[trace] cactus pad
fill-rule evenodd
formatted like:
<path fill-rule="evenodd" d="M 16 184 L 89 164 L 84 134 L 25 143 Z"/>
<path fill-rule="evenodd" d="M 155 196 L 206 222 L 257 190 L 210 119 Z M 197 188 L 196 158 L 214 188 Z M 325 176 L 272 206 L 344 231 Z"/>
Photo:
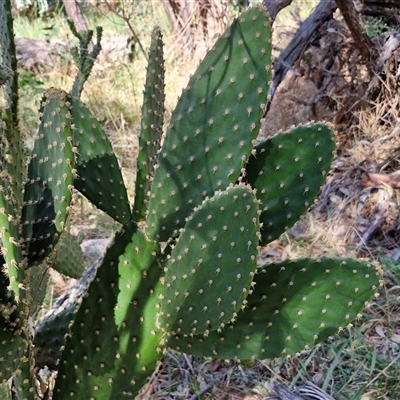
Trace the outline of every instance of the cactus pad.
<path fill-rule="evenodd" d="M 135 221 L 140 221 L 144 220 L 147 212 L 148 194 L 151 186 L 151 180 L 159 151 L 163 129 L 165 107 L 164 106 L 165 97 L 164 88 L 164 64 L 162 34 L 159 28 L 155 28 L 152 33 L 152 37 L 149 55 L 142 111 L 141 130 L 139 138 L 139 152 L 137 162 L 137 171 L 134 210 L 133 211 Z"/>
<path fill-rule="evenodd" d="M 371 299 L 379 286 L 379 274 L 373 264 L 346 259 L 303 259 L 267 265 L 260 269 L 255 278 L 255 290 L 248 298 L 248 308 L 239 314 L 236 322 L 226 326 L 222 332 L 211 332 L 208 337 L 183 338 L 177 336 L 168 342 L 171 347 L 190 354 L 230 359 L 262 359 L 292 355 L 327 339 L 352 322 L 365 307 L 367 299 Z"/>
<path fill-rule="evenodd" d="M 21 308 L 17 305 L 7 289 L 8 282 L 4 279 L 4 275 L 1 273 L 0 280 L 0 384 L 5 383 L 13 374 L 18 368 L 21 360 L 25 355 L 27 351 L 28 345 L 27 341 L 24 337 L 21 327 L 23 324 L 24 316 L 21 312 Z"/>
<path fill-rule="evenodd" d="M 35 139 L 32 155 L 28 168 L 28 178 L 25 188 L 23 215 L 25 244 L 26 255 L 29 262 L 40 261 L 56 241 L 63 230 L 72 196 L 73 182 L 75 175 L 75 150 L 73 144 L 73 136 L 68 98 L 65 92 L 55 89 L 50 89 L 44 94 L 42 104 L 42 114 L 38 133 Z"/>
<path fill-rule="evenodd" d="M 137 230 L 136 224 L 130 223 L 116 236 L 115 241 L 109 248 L 102 263 L 98 268 L 96 277 L 89 287 L 88 296 L 84 298 L 77 314 L 59 364 L 59 370 L 53 397 L 54 400 L 72 397 L 85 399 L 89 393 L 95 393 L 98 398 L 109 399 L 134 398 L 134 394 L 141 388 L 149 374 L 153 371 L 160 355 L 157 347 L 160 341 L 160 335 L 156 330 L 156 307 L 159 283 L 160 270 L 157 260 L 157 246 L 147 241 L 143 233 Z"/>
<path fill-rule="evenodd" d="M 254 194 L 248 187 L 236 186 L 221 192 L 203 202 L 188 219 L 172 251 L 165 268 L 166 272 L 160 310 L 160 325 L 169 334 L 180 333 L 184 335 L 202 334 L 219 328 L 233 319 L 244 306 L 246 298 L 251 291 L 251 284 L 255 272 L 259 238 L 258 205 Z"/>
<path fill-rule="evenodd" d="M 1 172 L 0 177 L 0 233 L 1 255 L 2 263 L 0 264 L 3 268 L 1 273 L 5 273 L 8 282 L 6 290 L 11 290 L 17 302 L 23 298 L 24 293 L 21 289 L 20 285 L 25 279 L 23 258 L 20 243 L 20 208 L 14 195 L 13 180 L 12 176 L 7 170 L 10 164 L 7 155 L 8 146 L 4 131 L 5 124 L 0 121 L 0 168 Z"/>
<path fill-rule="evenodd" d="M 257 197 L 261 202 L 262 244 L 265 244 L 277 238 L 286 230 L 296 223 L 301 215 L 305 213 L 312 204 L 324 183 L 332 161 L 335 145 L 333 131 L 323 123 L 310 123 L 292 128 L 288 131 L 279 133 L 265 141 L 259 143 L 256 147 L 256 153 L 251 157 L 246 169 L 246 181 L 257 190 Z"/>
<path fill-rule="evenodd" d="M 150 197 L 147 232 L 151 238 L 156 238 L 162 241 L 176 235 L 185 222 L 185 218 L 206 198 L 236 182 L 253 148 L 253 143 L 259 132 L 262 107 L 266 100 L 268 91 L 267 85 L 271 75 L 271 29 L 266 11 L 261 6 L 252 8 L 242 14 L 225 32 L 208 53 L 192 76 L 183 92 L 173 113 L 161 151 L 159 155 Z"/>
<path fill-rule="evenodd" d="M 97 207 L 105 212 L 112 218 L 121 223 L 127 223 L 131 218 L 130 207 L 126 191 L 118 161 L 114 153 L 110 142 L 98 121 L 92 115 L 86 106 L 78 99 L 71 97 L 71 111 L 74 127 L 74 141 L 78 151 L 76 166 L 78 178 L 74 182 L 74 186 Z"/>
<path fill-rule="evenodd" d="M 67 276 L 72 278 L 79 279 L 84 271 L 85 267 L 85 262 L 83 258 L 83 253 L 81 247 L 77 241 L 68 231 L 64 231 L 61 236 L 58 242 L 55 246 L 53 255 L 55 259 L 51 265 L 53 269 Z"/>

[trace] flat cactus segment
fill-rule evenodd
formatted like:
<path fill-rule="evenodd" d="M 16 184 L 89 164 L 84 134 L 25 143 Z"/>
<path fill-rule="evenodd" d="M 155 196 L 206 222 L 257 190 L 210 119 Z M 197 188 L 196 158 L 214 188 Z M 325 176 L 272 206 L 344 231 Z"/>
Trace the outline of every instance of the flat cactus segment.
<path fill-rule="evenodd" d="M 25 246 L 25 250 L 29 263 L 41 260 L 52 247 L 63 230 L 72 196 L 74 173 L 75 155 L 73 143 L 73 137 L 67 93 L 57 89 L 50 89 L 43 95 L 41 120 L 38 133 L 35 139 L 32 155 L 28 168 L 28 177 L 25 187 L 23 213 Z"/>
<path fill-rule="evenodd" d="M 24 293 L 20 285 L 25 279 L 24 265 L 20 242 L 20 214 L 20 209 L 14 195 L 13 180 L 12 176 L 8 173 L 7 168 L 9 167 L 8 156 L 8 144 L 3 132 L 4 125 L 0 120 L 0 168 L 1 172 L 0 177 L 0 224 L 1 228 L 0 233 L 1 255 L 0 257 L 2 261 L 0 265 L 5 266 L 3 271 L 7 276 L 8 281 L 7 288 L 7 292 L 11 291 L 17 302 L 23 299 Z"/>
<path fill-rule="evenodd" d="M 34 268 L 30 268 L 26 271 L 26 275 L 25 286 L 28 288 L 27 293 L 30 314 L 34 320 L 38 312 L 42 306 L 47 293 L 47 285 L 49 278 L 49 266 L 45 262 L 37 266 L 36 264 Z"/>
<path fill-rule="evenodd" d="M 4 322 L 2 317 L 0 317 L 0 384 L 6 383 L 9 378 L 13 375 L 14 371 L 17 371 L 21 361 L 27 353 L 27 340 L 23 338 L 20 331 L 10 332 L 4 326 Z"/>
<path fill-rule="evenodd" d="M 13 195 L 17 205 L 17 210 L 21 209 L 23 200 L 22 189 L 26 174 L 25 167 L 26 160 L 23 148 L 23 141 L 21 133 L 18 126 L 18 71 L 15 42 L 13 27 L 12 9 L 10 0 L 3 0 L 0 4 L 0 65 L 2 70 L 1 93 L 4 94 L 4 101 L 0 109 L 1 120 L 0 135 L 3 143 L 7 141 L 9 145 L 7 152 L 7 165 L 5 169 L 12 177 L 10 184 Z"/>
<path fill-rule="evenodd" d="M 18 84 L 17 63 L 15 41 L 13 26 L 13 22 L 11 9 L 12 9 L 10 0 L 3 0 L 0 4 L 0 23 L 2 28 L 0 32 L 0 65 L 9 72 L 9 78 L 2 83 L 6 86 L 6 109 L 10 110 L 8 117 L 13 116 L 13 126 L 18 126 L 18 120 L 17 116 L 18 112 Z M 10 135 L 7 139 L 11 139 Z"/>
<path fill-rule="evenodd" d="M 59 312 L 50 316 L 51 317 L 41 319 L 37 324 L 35 328 L 35 334 L 33 340 L 34 349 L 35 365 L 40 368 L 44 368 L 46 366 L 51 369 L 57 370 L 57 363 L 61 356 L 63 346 L 65 346 L 66 336 L 70 331 L 70 324 L 74 319 L 77 307 L 75 303 L 68 306 Z"/>
<path fill-rule="evenodd" d="M 93 116 L 86 106 L 77 98 L 71 97 L 71 114 L 74 126 L 74 142 L 78 149 L 76 164 L 78 178 L 74 182 L 74 186 L 97 207 L 105 212 L 115 220 L 121 223 L 127 223 L 131 218 L 130 207 L 126 190 L 119 165 L 111 144 L 100 124 Z"/>
<path fill-rule="evenodd" d="M 312 204 L 324 183 L 332 161 L 335 147 L 334 133 L 327 125 L 320 123 L 311 123 L 295 127 L 285 132 L 279 133 L 256 146 L 256 154 L 251 157 L 246 168 L 246 181 L 257 190 L 257 197 L 261 202 L 262 213 L 260 218 L 262 239 L 261 244 L 265 244 L 277 238 L 286 230 L 293 226 Z"/>
<path fill-rule="evenodd" d="M 54 248 L 54 253 L 55 259 L 52 264 L 52 268 L 61 273 L 72 278 L 79 279 L 84 271 L 85 267 L 85 262 L 83 258 L 83 253 L 81 247 L 77 241 L 68 231 L 64 231 L 61 236 L 58 242 Z"/>
<path fill-rule="evenodd" d="M 239 314 L 235 323 L 225 327 L 221 333 L 211 332 L 208 337 L 197 336 L 193 338 L 175 337 L 168 342 L 171 347 L 190 354 L 230 359 L 263 359 L 291 355 L 313 346 L 329 338 L 354 320 L 374 295 L 379 285 L 380 275 L 373 264 L 347 259 L 322 259 L 303 259 L 267 265 L 261 268 L 255 278 L 255 289 L 252 295 L 248 297 L 248 308 Z"/>
<path fill-rule="evenodd" d="M 96 277 L 89 287 L 88 294 L 83 300 L 71 329 L 71 336 L 67 341 L 63 352 L 53 396 L 53 400 L 64 399 L 74 396 L 80 399 L 92 398 L 111 399 L 133 399 L 155 367 L 160 355 L 157 348 L 161 338 L 156 327 L 156 305 L 160 286 L 159 282 L 161 270 L 157 258 L 158 248 L 156 244 L 148 242 L 144 235 L 134 223 L 125 225 L 105 254 L 104 260 L 98 268 Z"/>
<path fill-rule="evenodd" d="M 207 197 L 237 181 L 253 147 L 253 142 L 258 135 L 262 113 L 262 106 L 266 101 L 271 73 L 271 29 L 266 11 L 261 6 L 252 8 L 240 15 L 234 23 L 230 26 L 207 54 L 189 81 L 181 96 L 173 113 L 159 157 L 151 191 L 147 221 L 147 231 L 150 237 L 164 241 L 175 234 L 184 225 L 186 217 Z"/>
<path fill-rule="evenodd" d="M 13 374 L 18 368 L 22 358 L 24 357 L 27 351 L 28 345 L 27 341 L 24 336 L 22 328 L 24 315 L 21 312 L 21 307 L 15 303 L 13 296 L 8 292 L 8 279 L 1 273 L 0 280 L 0 384 L 5 383 Z"/>
<path fill-rule="evenodd" d="M 13 387 L 13 398 L 20 400 L 37 400 L 37 396 L 33 388 L 35 388 L 37 381 L 36 377 L 34 375 L 33 359 L 32 354 L 29 350 L 31 350 L 30 346 L 27 353 L 27 356 L 22 359 L 15 374 L 12 379 Z"/>
<path fill-rule="evenodd" d="M 25 167 L 26 161 L 22 143 L 21 133 L 18 127 L 18 77 L 16 53 L 10 0 L 0 1 L 0 63 L 2 71 L 1 90 L 3 100 L 0 109 L 0 168 L 1 172 L 0 181 L 0 224 L 1 228 L 0 235 L 0 244 L 7 266 L 5 271 L 10 277 L 10 288 L 17 302 L 23 299 L 24 295 L 20 285 L 24 279 L 23 265 L 21 263 L 23 258 L 20 246 L 19 225 L 21 216 L 20 212 L 23 200 L 22 190 L 26 174 Z"/>
<path fill-rule="evenodd" d="M 172 251 L 165 268 L 166 272 L 162 296 L 159 320 L 162 329 L 168 334 L 181 334 L 185 335 L 202 334 L 219 328 L 233 319 L 240 310 L 245 307 L 246 298 L 251 291 L 251 284 L 255 272 L 259 238 L 258 205 L 254 193 L 247 187 L 237 186 L 228 188 L 202 203 L 188 219 Z"/>
<path fill-rule="evenodd" d="M 157 159 L 157 155 L 161 145 L 161 140 L 163 129 L 165 108 L 164 77 L 165 72 L 164 63 L 162 35 L 158 27 L 153 30 L 148 63 L 142 110 L 141 130 L 139 138 L 139 152 L 137 162 L 137 171 L 135 197 L 133 213 L 135 221 L 141 221 L 145 219 L 146 215 L 148 199 L 154 168 Z"/>

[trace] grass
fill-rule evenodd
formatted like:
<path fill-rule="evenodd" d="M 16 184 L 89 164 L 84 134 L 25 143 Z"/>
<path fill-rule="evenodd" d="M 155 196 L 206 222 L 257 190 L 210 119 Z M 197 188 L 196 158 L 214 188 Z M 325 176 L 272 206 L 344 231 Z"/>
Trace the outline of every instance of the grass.
<path fill-rule="evenodd" d="M 261 400 L 269 394 L 268 383 L 274 378 L 292 387 L 311 380 L 336 399 L 360 400 L 375 399 L 400 399 L 400 384 L 398 378 L 400 371 L 400 264 L 378 247 L 369 249 L 370 255 L 384 264 L 384 285 L 380 291 L 380 297 L 374 300 L 357 321 L 329 342 L 290 358 L 258 361 L 252 364 L 239 365 L 220 360 L 214 361 L 168 352 L 143 395 L 143 399 L 192 399 L 201 392 L 201 399 Z M 141 96 L 146 64 L 140 52 L 132 64 L 122 57 L 104 61 L 95 68 L 85 87 L 83 98 L 96 117 L 102 122 L 122 163 L 123 174 L 128 187 L 132 189 L 140 121 Z M 354 237 L 351 225 L 343 225 L 344 211 L 350 207 L 352 215 L 357 213 L 354 202 L 339 196 L 323 213 L 318 206 L 299 224 L 264 250 L 270 259 L 277 259 L 325 255 L 336 256 L 343 255 L 357 257 L 358 249 L 349 244 Z M 52 69 L 40 69 L 34 72 L 21 70 L 21 119 L 23 129 L 27 136 L 31 135 L 37 124 L 37 110 L 40 98 L 45 89 L 54 86 L 70 90 L 76 71 L 69 55 L 59 55 Z M 166 33 L 166 68 L 167 120 L 190 71 L 194 70 L 195 64 L 191 59 L 178 57 L 179 50 L 167 27 L 167 20 L 157 1 L 140 18 L 136 18 L 136 28 L 144 45 L 148 45 L 150 29 L 156 19 Z M 116 228 L 115 224 L 78 196 L 72 209 L 71 222 L 86 237 L 108 237 Z M 49 40 L 54 38 L 71 39 L 62 15 L 56 15 L 52 18 L 28 20 L 24 18 L 15 18 L 15 31 L 17 36 Z M 85 10 L 91 28 L 100 25 L 104 27 L 104 36 L 129 35 L 129 31 L 123 21 L 103 8 L 101 10 L 91 9 Z M 371 115 L 364 113 L 358 115 L 358 138 L 376 140 L 376 114 L 394 113 L 393 107 L 388 111 L 377 104 Z M 304 7 L 295 4 L 278 17 L 278 24 L 285 25 L 291 13 L 302 13 L 301 18 L 311 11 L 311 3 Z M 362 156 L 362 150 L 355 145 L 350 151 L 357 160 Z M 332 191 L 325 196 L 334 196 Z"/>

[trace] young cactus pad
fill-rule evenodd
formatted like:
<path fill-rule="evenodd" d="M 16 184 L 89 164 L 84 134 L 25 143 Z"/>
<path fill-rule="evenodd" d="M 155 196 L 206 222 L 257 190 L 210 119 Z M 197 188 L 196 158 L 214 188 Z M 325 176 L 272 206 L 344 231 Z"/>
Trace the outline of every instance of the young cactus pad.
<path fill-rule="evenodd" d="M 79 99 L 70 96 L 71 114 L 74 126 L 74 143 L 78 150 L 76 164 L 77 174 L 77 178 L 74 182 L 74 186 L 97 207 L 105 212 L 112 218 L 121 223 L 127 223 L 131 218 L 130 207 L 126 190 L 119 165 L 111 144 L 100 123 L 95 119 L 90 111 Z"/>
<path fill-rule="evenodd" d="M 143 100 L 142 110 L 141 129 L 139 140 L 139 152 L 137 160 L 137 171 L 135 193 L 135 201 L 133 211 L 133 216 L 135 221 L 144 221 L 146 216 L 148 201 L 148 193 L 150 192 L 153 173 L 157 160 L 157 155 L 160 148 L 163 129 L 165 108 L 164 77 L 165 73 L 164 64 L 162 35 L 160 30 L 157 26 L 153 31 L 152 34 Z"/>
<path fill-rule="evenodd" d="M 171 118 L 158 160 L 151 191 L 147 221 L 147 232 L 151 238 L 165 241 L 176 235 L 185 222 L 185 218 L 206 198 L 236 182 L 253 149 L 253 142 L 258 135 L 262 114 L 268 91 L 268 85 L 271 75 L 271 30 L 268 15 L 262 6 L 252 8 L 242 14 L 238 18 L 226 31 L 207 54 L 189 81 L 180 98 Z"/>

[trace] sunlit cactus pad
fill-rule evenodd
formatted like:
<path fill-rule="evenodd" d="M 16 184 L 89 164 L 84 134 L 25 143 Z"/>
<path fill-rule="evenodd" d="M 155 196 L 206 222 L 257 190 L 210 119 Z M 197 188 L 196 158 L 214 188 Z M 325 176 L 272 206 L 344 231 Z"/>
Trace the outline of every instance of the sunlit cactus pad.
<path fill-rule="evenodd" d="M 71 330 L 71 338 L 67 342 L 60 362 L 58 376 L 53 399 L 65 400 L 65 396 L 81 399 L 88 393 L 95 393 L 102 399 L 126 398 L 132 399 L 150 373 L 152 372 L 160 355 L 159 345 L 161 337 L 156 330 L 156 320 L 159 280 L 161 271 L 158 267 L 157 258 L 157 246 L 147 241 L 143 233 L 139 231 L 135 224 L 131 223 L 123 228 L 107 251 L 95 279 L 90 285 L 88 295 L 83 301 Z"/>

